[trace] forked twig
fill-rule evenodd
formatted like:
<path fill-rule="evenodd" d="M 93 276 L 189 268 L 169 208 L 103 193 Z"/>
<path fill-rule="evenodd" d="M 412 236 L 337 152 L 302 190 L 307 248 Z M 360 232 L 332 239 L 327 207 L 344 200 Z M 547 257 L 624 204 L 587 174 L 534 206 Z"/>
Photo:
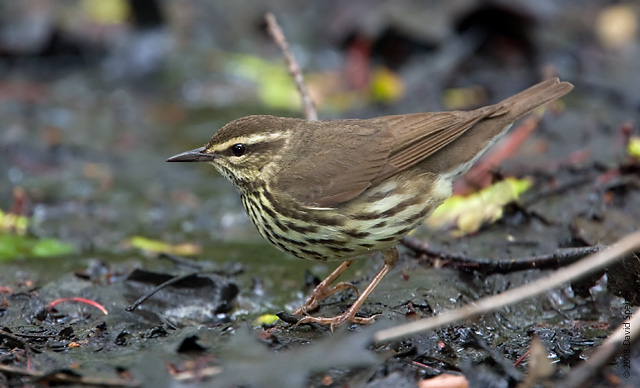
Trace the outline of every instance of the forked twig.
<path fill-rule="evenodd" d="M 303 77 L 301 69 L 291 51 L 285 36 L 273 13 L 268 12 L 265 16 L 269 33 L 281 50 L 287 63 L 289 72 L 294 80 L 300 94 L 306 119 L 310 121 L 315 121 L 319 119 L 313 101 L 310 96 Z"/>

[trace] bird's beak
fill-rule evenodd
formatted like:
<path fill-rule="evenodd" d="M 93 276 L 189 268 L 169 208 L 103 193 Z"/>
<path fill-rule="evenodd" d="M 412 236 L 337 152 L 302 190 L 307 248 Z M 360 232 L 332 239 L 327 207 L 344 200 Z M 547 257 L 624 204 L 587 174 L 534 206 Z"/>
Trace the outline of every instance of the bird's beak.
<path fill-rule="evenodd" d="M 166 160 L 168 162 L 204 162 L 211 161 L 215 159 L 215 154 L 210 154 L 205 152 L 205 147 L 201 147 L 195 149 L 178 154 L 171 157 Z"/>

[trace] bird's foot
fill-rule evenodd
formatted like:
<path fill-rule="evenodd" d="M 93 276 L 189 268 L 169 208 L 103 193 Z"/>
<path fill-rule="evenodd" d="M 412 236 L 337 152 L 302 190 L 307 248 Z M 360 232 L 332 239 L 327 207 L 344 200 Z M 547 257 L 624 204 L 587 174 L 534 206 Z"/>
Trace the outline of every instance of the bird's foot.
<path fill-rule="evenodd" d="M 331 331 L 347 322 L 365 325 L 373 323 L 376 316 L 368 317 L 360 317 L 356 316 L 358 309 L 354 309 L 353 306 L 342 314 L 332 317 L 318 317 L 306 316 L 300 319 L 295 325 L 314 323 L 330 327 Z"/>
<path fill-rule="evenodd" d="M 328 284 L 321 282 L 313 291 L 305 304 L 294 310 L 293 315 L 301 316 L 306 314 L 311 311 L 315 310 L 318 306 L 318 303 L 322 300 L 338 292 L 346 289 L 350 289 L 354 291 L 358 297 L 358 291 L 356 287 L 352 284 L 347 282 L 341 282 L 332 287 Z"/>

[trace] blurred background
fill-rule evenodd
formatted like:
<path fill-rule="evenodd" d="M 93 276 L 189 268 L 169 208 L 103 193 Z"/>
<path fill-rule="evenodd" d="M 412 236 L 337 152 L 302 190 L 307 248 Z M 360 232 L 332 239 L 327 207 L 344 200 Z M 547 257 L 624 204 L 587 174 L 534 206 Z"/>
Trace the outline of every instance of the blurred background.
<path fill-rule="evenodd" d="M 166 165 L 165 157 L 201 145 L 226 121 L 249 114 L 302 115 L 298 96 L 279 51 L 265 31 L 264 12 L 275 12 L 305 73 L 321 119 L 367 117 L 388 114 L 447 109 L 468 109 L 496 101 L 554 74 L 577 85 L 569 100 L 580 99 L 580 107 L 567 112 L 562 119 L 570 140 L 555 151 L 560 154 L 587 147 L 597 127 L 614 128 L 636 120 L 640 101 L 640 58 L 637 3 L 588 0 L 542 1 L 328 1 L 308 3 L 280 0 L 269 4 L 244 0 L 232 2 L 137 0 L 66 1 L 28 0 L 0 4 L 0 210 L 32 217 L 31 230 L 38 236 L 52 237 L 72 244 L 76 252 L 119 249 L 134 234 L 174 242 L 258 240 L 232 187 L 206 166 Z M 594 158 L 612 147 L 597 147 Z"/>

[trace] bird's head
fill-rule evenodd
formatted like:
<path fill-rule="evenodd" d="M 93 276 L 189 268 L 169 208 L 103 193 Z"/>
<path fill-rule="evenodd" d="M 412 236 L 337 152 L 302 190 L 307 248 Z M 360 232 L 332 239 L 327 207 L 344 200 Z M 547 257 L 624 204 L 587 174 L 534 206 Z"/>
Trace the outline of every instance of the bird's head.
<path fill-rule="evenodd" d="M 175 155 L 166 160 L 170 162 L 206 162 L 214 166 L 221 174 L 234 183 L 239 190 L 246 191 L 261 185 L 277 173 L 277 162 L 288 151 L 290 134 L 301 120 L 268 116 L 248 116 L 233 121 L 227 124 L 212 136 L 207 145 Z"/>

